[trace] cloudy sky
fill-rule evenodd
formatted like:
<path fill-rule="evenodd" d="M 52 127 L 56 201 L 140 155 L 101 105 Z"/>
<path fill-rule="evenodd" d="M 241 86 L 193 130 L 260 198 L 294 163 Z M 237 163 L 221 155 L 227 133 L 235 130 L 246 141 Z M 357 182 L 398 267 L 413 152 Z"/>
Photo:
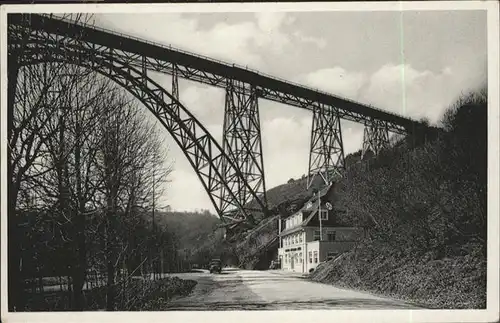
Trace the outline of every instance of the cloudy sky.
<path fill-rule="evenodd" d="M 94 23 L 99 26 L 252 68 L 273 75 L 414 118 L 425 117 L 436 124 L 444 111 L 460 94 L 479 87 L 486 79 L 486 13 L 478 11 L 345 12 L 329 12 L 205 13 L 111 14 L 97 14 Z M 311 114 L 307 111 L 271 102 L 259 100 L 260 109 L 266 186 L 270 188 L 307 173 L 311 121 Z M 165 143 L 169 148 L 170 162 L 174 162 L 174 169 L 162 201 L 175 209 L 184 210 L 205 209 L 214 210 L 195 173 L 180 150 L 165 130 Z M 202 122 L 217 140 L 221 141 L 224 104 L 224 90 L 180 80 L 180 101 Z M 343 136 L 346 154 L 360 149 L 362 141 L 362 126 L 348 122 L 342 122 Z M 152 74 L 153 78 L 169 89 L 170 77 Z"/>

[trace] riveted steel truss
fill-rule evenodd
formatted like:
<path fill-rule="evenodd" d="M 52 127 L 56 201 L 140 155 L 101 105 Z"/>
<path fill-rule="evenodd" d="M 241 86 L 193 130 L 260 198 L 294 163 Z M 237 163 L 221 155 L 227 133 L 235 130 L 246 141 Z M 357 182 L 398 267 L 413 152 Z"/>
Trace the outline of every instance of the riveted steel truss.
<path fill-rule="evenodd" d="M 177 82 L 178 77 L 226 89 L 229 80 L 237 80 L 248 85 L 239 89 L 248 97 L 256 96 L 284 104 L 314 111 L 314 107 L 322 104 L 324 113 L 333 114 L 343 119 L 375 126 L 377 122 L 382 122 L 389 131 L 400 134 L 412 133 L 423 127 L 416 121 L 362 104 L 286 81 L 262 74 L 258 72 L 159 44 L 97 28 L 43 15 L 31 14 L 9 14 L 9 60 L 18 55 L 22 64 L 27 64 L 39 61 L 52 61 L 56 59 L 66 62 L 71 62 L 66 58 L 57 57 L 68 54 L 80 64 L 92 68 L 121 82 L 122 86 L 134 88 L 149 87 L 145 93 L 133 92 L 165 121 L 162 122 L 173 135 L 196 170 L 216 209 L 219 214 L 228 214 L 229 210 L 245 210 L 242 203 L 249 200 L 249 191 L 256 204 L 255 209 L 265 210 L 265 197 L 259 196 L 260 189 L 265 189 L 262 175 L 262 186 L 255 185 L 260 181 L 250 185 L 238 163 L 239 158 L 229 157 L 206 130 L 178 101 L 178 84 L 173 84 L 172 91 L 169 95 L 147 77 L 147 71 L 154 71 L 173 75 L 173 81 Z M 235 194 L 237 186 L 244 182 L 247 191 L 243 190 L 242 196 Z M 222 161 L 227 159 L 232 172 L 226 175 Z M 45 47 L 50 48 L 47 55 L 42 53 Z M 366 138 L 376 137 L 372 130 Z M 235 186 L 230 186 L 226 183 L 240 183 Z M 132 76 L 124 75 L 130 69 Z M 22 54 L 12 54 L 21 49 Z M 153 104 L 151 100 L 164 103 Z M 9 75 L 11 75 L 11 66 L 9 62 Z M 164 117 L 163 109 L 168 112 Z M 46 41 L 50 42 L 46 45 L 41 45 Z"/>
<path fill-rule="evenodd" d="M 70 37 L 65 33 L 50 33 L 41 28 L 30 28 L 30 21 L 21 21 L 17 24 L 10 24 L 8 30 L 8 41 L 9 59 L 16 59 L 14 66 L 20 66 L 45 62 L 53 62 L 66 63 L 78 65 L 91 69 L 108 77 L 128 91 L 145 105 L 168 131 L 179 146 L 196 172 L 211 200 L 218 214 L 222 217 L 226 214 L 238 209 L 248 222 L 253 222 L 252 215 L 246 212 L 243 204 L 228 186 L 227 182 L 237 182 L 242 183 L 246 190 L 248 196 L 251 196 L 261 210 L 267 211 L 265 207 L 252 187 L 250 187 L 239 169 L 205 128 L 177 98 L 178 94 L 177 77 L 173 78 L 173 93 L 168 92 L 147 75 L 148 69 L 146 56 L 141 58 L 142 64 L 140 69 L 134 66 L 115 49 L 83 40 L 78 37 Z M 230 174 L 222 176 L 222 164 Z M 222 191 L 228 193 L 222 196 Z M 22 15 L 28 19 L 30 16 Z"/>
<path fill-rule="evenodd" d="M 361 157 L 363 159 L 367 152 L 370 151 L 377 156 L 383 149 L 387 149 L 389 146 L 389 127 L 385 122 L 374 120 L 370 123 L 365 124 L 363 140 L 362 152 Z"/>
<path fill-rule="evenodd" d="M 310 110 L 317 103 L 324 103 L 332 110 L 334 106 L 340 118 L 356 122 L 365 123 L 374 120 L 386 121 L 390 132 L 402 134 L 410 133 L 421 127 L 418 122 L 407 118 L 352 101 L 265 75 L 245 68 L 218 61 L 192 53 L 179 50 L 160 44 L 150 42 L 98 28 L 70 23 L 61 19 L 56 19 L 34 14 L 31 14 L 31 28 L 44 30 L 48 32 L 63 33 L 69 36 L 79 34 L 83 41 L 90 42 L 98 46 L 113 47 L 116 55 L 129 65 L 139 68 L 146 64 L 148 70 L 171 74 L 177 68 L 178 75 L 183 78 L 209 85 L 226 88 L 228 79 L 237 79 L 243 82 L 257 86 L 259 90 L 259 97 L 293 106 Z M 15 24 L 21 19 L 19 14 L 15 19 L 11 19 Z M 246 93 L 251 95 L 249 87 Z"/>
<path fill-rule="evenodd" d="M 228 188 L 233 192 L 226 191 L 226 187 L 222 188 L 222 196 L 228 196 L 232 193 L 240 200 L 243 205 L 251 207 L 252 195 L 246 186 L 250 186 L 253 190 L 260 198 L 261 202 L 266 205 L 264 170 L 261 137 L 261 132 L 259 114 L 257 89 L 253 86 L 234 80 L 228 80 L 227 84 L 225 100 L 225 109 L 223 131 L 223 150 L 242 173 L 243 177 L 234 177 L 230 170 L 224 162 L 222 176 L 226 180 Z M 243 179 L 248 183 L 243 183 Z"/>
<path fill-rule="evenodd" d="M 309 188 L 313 182 L 316 176 L 321 176 L 324 183 L 329 184 L 334 177 L 341 176 L 345 168 L 345 164 L 340 119 L 339 115 L 335 109 L 328 109 L 323 105 L 315 105 L 313 112 L 313 117 L 311 133 L 311 138 L 309 162 L 309 168 L 307 186 Z"/>

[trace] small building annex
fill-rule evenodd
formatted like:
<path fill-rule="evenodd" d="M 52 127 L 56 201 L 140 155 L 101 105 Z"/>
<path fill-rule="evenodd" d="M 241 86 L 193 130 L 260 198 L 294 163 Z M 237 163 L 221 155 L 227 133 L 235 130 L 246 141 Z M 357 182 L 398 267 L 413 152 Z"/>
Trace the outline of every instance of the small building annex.
<path fill-rule="evenodd" d="M 360 228 L 341 226 L 337 220 L 337 216 L 342 211 L 333 207 L 334 194 L 333 183 L 317 193 L 298 211 L 279 222 L 279 243 L 278 256 L 280 260 L 282 269 L 302 273 L 308 273 L 315 269 L 319 263 L 332 259 L 340 254 L 353 248 L 358 240 L 362 237 L 364 231 Z"/>

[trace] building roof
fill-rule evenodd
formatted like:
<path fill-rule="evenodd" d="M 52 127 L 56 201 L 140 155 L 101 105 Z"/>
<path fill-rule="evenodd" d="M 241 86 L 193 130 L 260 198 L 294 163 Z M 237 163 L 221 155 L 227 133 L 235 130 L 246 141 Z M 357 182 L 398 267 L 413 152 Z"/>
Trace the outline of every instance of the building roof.
<path fill-rule="evenodd" d="M 295 215 L 300 212 L 307 213 L 312 211 L 318 208 L 318 196 L 321 198 L 328 194 L 333 187 L 333 184 L 330 184 L 319 190 L 319 192 L 315 194 L 308 200 L 304 203 L 300 209 L 286 217 L 284 219 L 291 217 Z"/>
<path fill-rule="evenodd" d="M 297 231 L 308 225 L 312 218 L 317 214 L 319 207 L 320 200 L 318 196 L 321 198 L 328 194 L 333 187 L 333 184 L 329 184 L 331 185 L 326 186 L 322 189 L 304 204 L 302 208 L 288 217 L 288 218 L 295 215 L 300 212 L 301 212 L 306 216 L 301 223 L 291 228 L 283 230 L 279 235 L 286 235 Z"/>

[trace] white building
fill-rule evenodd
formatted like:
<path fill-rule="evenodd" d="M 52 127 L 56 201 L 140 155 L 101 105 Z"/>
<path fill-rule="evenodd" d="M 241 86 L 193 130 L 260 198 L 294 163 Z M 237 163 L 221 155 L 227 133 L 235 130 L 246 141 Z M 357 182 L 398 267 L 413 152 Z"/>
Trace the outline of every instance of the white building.
<path fill-rule="evenodd" d="M 357 240 L 362 237 L 363 231 L 359 228 L 339 226 L 335 218 L 340 211 L 333 209 L 331 200 L 333 200 L 333 186 L 331 186 L 320 193 L 320 198 L 317 196 L 310 200 L 302 209 L 279 222 L 279 231 L 280 245 L 278 251 L 282 269 L 303 273 L 307 273 L 315 269 L 319 263 L 332 259 L 341 253 L 349 250 L 354 247 Z"/>

